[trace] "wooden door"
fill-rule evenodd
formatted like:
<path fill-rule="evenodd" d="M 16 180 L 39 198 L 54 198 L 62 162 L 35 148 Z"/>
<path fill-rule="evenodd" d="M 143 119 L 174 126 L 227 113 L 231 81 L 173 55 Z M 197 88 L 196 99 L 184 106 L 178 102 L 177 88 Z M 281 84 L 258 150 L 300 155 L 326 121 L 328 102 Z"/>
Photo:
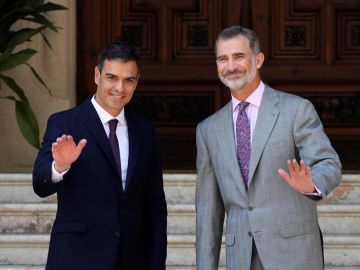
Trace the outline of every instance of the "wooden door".
<path fill-rule="evenodd" d="M 309 98 L 314 104 L 336 149 L 339 153 L 346 169 L 353 170 L 360 168 L 360 11 L 360 1 L 355 0 L 173 0 L 77 0 L 78 15 L 77 40 L 77 90 L 78 104 L 94 92 L 93 74 L 98 51 L 106 44 L 118 38 L 131 42 L 137 47 L 142 57 L 141 74 L 139 85 L 130 107 L 151 118 L 157 129 L 164 168 L 168 170 L 193 170 L 195 166 L 195 130 L 197 123 L 216 111 L 229 101 L 229 91 L 217 79 L 214 51 L 214 41 L 218 33 L 225 27 L 236 24 L 252 28 L 259 34 L 266 57 L 265 65 L 261 71 L 264 81 L 273 87 Z"/>

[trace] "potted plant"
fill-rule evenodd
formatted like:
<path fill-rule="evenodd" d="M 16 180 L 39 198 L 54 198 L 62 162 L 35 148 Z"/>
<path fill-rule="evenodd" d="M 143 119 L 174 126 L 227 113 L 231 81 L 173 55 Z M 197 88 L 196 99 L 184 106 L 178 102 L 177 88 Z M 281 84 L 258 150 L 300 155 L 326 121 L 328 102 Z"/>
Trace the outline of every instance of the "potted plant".
<path fill-rule="evenodd" d="M 48 87 L 33 67 L 27 61 L 38 52 L 34 49 L 30 48 L 19 50 L 18 46 L 26 42 L 31 41 L 31 38 L 39 34 L 43 37 L 46 44 L 51 48 L 51 45 L 44 34 L 44 30 L 47 29 L 57 32 L 59 28 L 52 23 L 47 17 L 47 13 L 53 11 L 67 9 L 64 6 L 43 0 L 0 0 L 0 91 L 1 89 L 1 82 L 5 83 L 14 94 L 7 96 L 0 96 L 0 98 L 4 98 L 15 102 L 15 108 L 17 124 L 23 136 L 29 144 L 38 149 L 40 148 L 39 133 L 39 129 L 37 119 L 23 90 L 14 79 L 4 73 L 8 71 L 24 64 L 28 66 L 37 80 L 50 92 Z M 23 27 L 14 29 L 14 24 L 21 20 L 29 21 L 33 27 Z"/>

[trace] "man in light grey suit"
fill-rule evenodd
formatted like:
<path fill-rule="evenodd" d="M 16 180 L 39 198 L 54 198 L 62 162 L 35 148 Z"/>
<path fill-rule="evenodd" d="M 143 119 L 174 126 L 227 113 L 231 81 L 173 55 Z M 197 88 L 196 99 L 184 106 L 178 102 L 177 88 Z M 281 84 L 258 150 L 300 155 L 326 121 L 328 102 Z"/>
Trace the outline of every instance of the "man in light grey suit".
<path fill-rule="evenodd" d="M 322 239 L 318 221 L 316 201 L 326 196 L 340 183 L 341 173 L 341 164 L 338 156 L 332 147 L 315 110 L 311 103 L 303 98 L 277 91 L 266 85 L 261 80 L 259 70 L 265 60 L 256 35 L 252 30 L 237 26 L 232 26 L 220 33 L 216 42 L 216 60 L 219 78 L 231 90 L 232 100 L 220 110 L 199 124 L 197 130 L 197 171 L 198 175 L 196 194 L 196 242 L 197 270 L 217 270 L 222 239 L 224 218 L 226 212 L 226 230 L 225 237 L 227 270 L 319 270 L 324 268 L 323 261 Z"/>

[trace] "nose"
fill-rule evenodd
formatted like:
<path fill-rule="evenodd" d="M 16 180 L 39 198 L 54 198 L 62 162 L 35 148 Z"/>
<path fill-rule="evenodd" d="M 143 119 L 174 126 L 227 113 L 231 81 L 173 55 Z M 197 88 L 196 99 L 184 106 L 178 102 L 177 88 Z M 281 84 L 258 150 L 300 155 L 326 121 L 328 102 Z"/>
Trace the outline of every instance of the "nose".
<path fill-rule="evenodd" d="M 236 64 L 234 60 L 230 59 L 228 62 L 227 70 L 228 69 L 230 71 L 234 71 L 236 68 Z"/>
<path fill-rule="evenodd" d="M 115 87 L 115 91 L 119 92 L 123 92 L 124 90 L 124 82 L 121 80 L 120 80 L 116 83 Z"/>

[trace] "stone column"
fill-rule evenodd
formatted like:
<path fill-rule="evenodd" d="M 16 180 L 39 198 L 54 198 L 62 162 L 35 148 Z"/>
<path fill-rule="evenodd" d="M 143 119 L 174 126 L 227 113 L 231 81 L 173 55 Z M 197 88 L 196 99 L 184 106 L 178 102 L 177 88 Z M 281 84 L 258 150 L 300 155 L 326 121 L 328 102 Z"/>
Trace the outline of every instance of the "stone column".
<path fill-rule="evenodd" d="M 57 33 L 46 29 L 45 34 L 54 49 L 52 50 L 48 47 L 40 35 L 34 37 L 32 41 L 23 45 L 22 48 L 31 48 L 35 49 L 39 52 L 30 59 L 29 63 L 34 67 L 51 90 L 51 95 L 38 81 L 33 75 L 28 67 L 23 65 L 7 73 L 22 87 L 31 104 L 33 110 L 38 120 L 40 129 L 40 140 L 42 140 L 48 117 L 53 113 L 73 107 L 76 103 L 76 1 L 70 0 L 52 0 L 52 2 L 66 6 L 69 10 L 49 12 L 49 18 L 57 26 L 61 27 Z M 0 99 L 0 172 L 31 172 L 34 161 L 38 150 L 30 146 L 22 136 L 16 123 L 15 108 L 14 102 L 6 99 Z M 0 95 L 5 96 L 13 94 L 2 81 Z M 30 22 L 18 22 L 24 26 Z"/>

